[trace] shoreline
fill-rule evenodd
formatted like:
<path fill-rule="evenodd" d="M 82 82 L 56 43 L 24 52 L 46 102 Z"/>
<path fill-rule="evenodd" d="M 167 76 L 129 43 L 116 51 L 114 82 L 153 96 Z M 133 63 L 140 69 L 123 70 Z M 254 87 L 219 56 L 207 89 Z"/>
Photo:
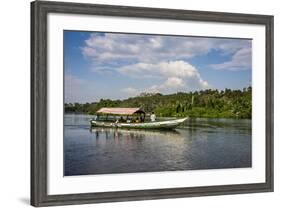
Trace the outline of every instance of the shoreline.
<path fill-rule="evenodd" d="M 187 116 L 191 119 L 226 119 L 243 120 L 252 120 L 252 118 L 245 118 L 229 117 L 205 117 L 201 116 L 203 117 L 197 116 Z M 64 112 L 64 115 L 74 115 L 72 114 L 81 115 L 93 116 L 96 114 L 92 114 L 81 112 Z M 186 116 L 179 117 L 181 116 L 167 116 L 169 117 L 162 116 L 158 116 L 156 115 L 159 120 L 163 119 L 172 118 L 174 119 L 179 118 L 183 118 Z"/>

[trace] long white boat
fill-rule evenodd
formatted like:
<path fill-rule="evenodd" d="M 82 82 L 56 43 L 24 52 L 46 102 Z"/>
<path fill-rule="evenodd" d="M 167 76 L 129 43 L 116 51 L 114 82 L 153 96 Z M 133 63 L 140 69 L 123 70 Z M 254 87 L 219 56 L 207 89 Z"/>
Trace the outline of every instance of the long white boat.
<path fill-rule="evenodd" d="M 148 122 L 136 123 L 121 123 L 101 121 L 91 120 L 91 126 L 94 127 L 108 127 L 125 128 L 144 129 L 174 129 L 186 120 L 188 119 L 186 118 L 180 118 L 182 119 L 178 119 L 163 121 Z"/>
<path fill-rule="evenodd" d="M 101 109 L 97 111 L 97 115 L 103 114 L 104 115 L 118 115 L 118 117 L 114 122 L 112 121 L 107 121 L 107 119 L 100 120 L 98 116 L 90 121 L 92 127 L 107 127 L 116 128 L 120 128 L 147 129 L 174 129 L 189 118 L 185 117 L 187 118 L 174 119 L 162 121 L 147 122 L 143 119 L 142 123 L 140 120 L 136 122 L 133 122 L 133 119 L 128 119 L 135 115 L 145 116 L 145 113 L 139 108 L 101 108 Z M 125 116 L 126 118 L 124 121 L 120 119 L 120 115 L 121 117 Z"/>

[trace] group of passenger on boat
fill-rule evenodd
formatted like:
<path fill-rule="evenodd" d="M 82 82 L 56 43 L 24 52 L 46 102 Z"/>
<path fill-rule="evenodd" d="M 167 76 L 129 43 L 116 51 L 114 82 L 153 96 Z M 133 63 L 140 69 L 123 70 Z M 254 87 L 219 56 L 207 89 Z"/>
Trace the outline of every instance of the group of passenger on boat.
<path fill-rule="evenodd" d="M 125 119 L 122 115 L 121 117 L 116 119 L 116 123 L 141 123 L 145 122 L 145 116 L 141 115 L 140 116 L 134 117 L 131 118 L 127 116 Z M 151 122 L 155 122 L 156 120 L 156 116 L 153 111 L 150 116 L 150 120 Z"/>
<path fill-rule="evenodd" d="M 94 120 L 101 121 L 101 120 L 106 121 L 115 121 L 115 123 L 141 123 L 145 122 L 146 115 L 144 111 L 139 108 L 102 108 L 97 111 L 97 115 L 94 118 Z M 155 122 L 156 120 L 156 116 L 154 112 L 153 111 L 150 115 L 150 122 Z"/>
<path fill-rule="evenodd" d="M 128 128 L 151 129 L 171 129 L 176 127 L 186 120 L 187 118 L 176 119 L 156 121 L 156 116 L 154 112 L 151 113 L 149 119 L 146 119 L 146 115 L 144 111 L 140 108 L 101 108 L 96 112 L 96 116 L 91 120 L 91 127 L 107 127 Z"/>

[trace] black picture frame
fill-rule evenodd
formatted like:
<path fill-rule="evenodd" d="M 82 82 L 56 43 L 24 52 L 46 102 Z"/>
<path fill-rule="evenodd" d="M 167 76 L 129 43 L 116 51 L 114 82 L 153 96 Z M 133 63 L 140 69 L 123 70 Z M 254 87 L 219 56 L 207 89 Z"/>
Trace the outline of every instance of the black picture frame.
<path fill-rule="evenodd" d="M 273 26 L 274 17 L 269 15 L 261 15 L 197 11 L 164 9 L 121 6 L 102 5 L 58 2 L 35 1 L 31 3 L 31 205 L 36 206 L 45 206 L 109 202 L 139 200 L 200 196 L 230 194 L 265 192 L 269 192 L 273 191 L 273 101 Z M 47 38 L 47 15 L 50 13 L 57 13 L 116 16 L 129 17 L 165 19 L 213 22 L 238 23 L 264 25 L 266 29 L 266 66 L 265 64 L 266 75 L 265 79 L 266 85 L 266 136 L 266 167 L 265 171 L 266 175 L 266 183 L 257 183 L 233 185 L 206 186 L 196 187 L 177 188 L 110 192 L 86 193 L 59 195 L 48 195 L 47 190 L 47 111 Z"/>

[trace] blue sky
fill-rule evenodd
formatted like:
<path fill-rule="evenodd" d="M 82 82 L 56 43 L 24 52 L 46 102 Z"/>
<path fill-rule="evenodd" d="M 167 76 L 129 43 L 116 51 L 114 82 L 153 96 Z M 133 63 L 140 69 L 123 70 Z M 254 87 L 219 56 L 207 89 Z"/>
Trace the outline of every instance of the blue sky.
<path fill-rule="evenodd" d="M 235 89 L 241 89 L 250 85 L 252 73 L 252 49 L 251 40 L 245 39 L 214 38 L 198 37 L 155 35 L 112 33 L 76 31 L 64 31 L 64 46 L 65 102 L 78 102 L 82 103 L 99 101 L 101 99 L 123 99 L 135 96 L 143 92 L 159 92 L 163 94 L 169 94 L 179 92 L 185 92 L 206 89 L 217 89 L 221 90 L 226 88 Z"/>

